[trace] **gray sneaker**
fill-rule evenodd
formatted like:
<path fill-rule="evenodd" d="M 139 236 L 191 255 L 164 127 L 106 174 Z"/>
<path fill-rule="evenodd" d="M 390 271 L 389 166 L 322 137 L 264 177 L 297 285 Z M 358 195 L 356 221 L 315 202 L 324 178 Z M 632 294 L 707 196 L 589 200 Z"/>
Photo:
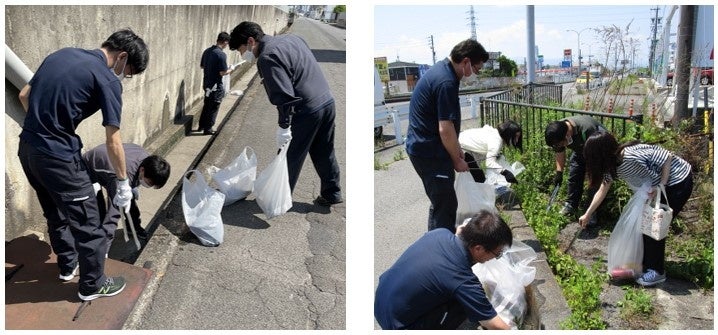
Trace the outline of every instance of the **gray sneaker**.
<path fill-rule="evenodd" d="M 637 284 L 647 287 L 654 286 L 660 283 L 665 282 L 666 278 L 665 274 L 662 275 L 657 273 L 654 269 L 650 269 L 641 276 L 641 277 L 636 280 Z"/>
<path fill-rule="evenodd" d="M 116 277 L 107 277 L 105 283 L 95 292 L 88 295 L 84 295 L 78 291 L 78 297 L 84 301 L 88 301 L 103 297 L 113 296 L 118 294 L 125 288 L 126 284 L 124 278 L 120 276 Z"/>

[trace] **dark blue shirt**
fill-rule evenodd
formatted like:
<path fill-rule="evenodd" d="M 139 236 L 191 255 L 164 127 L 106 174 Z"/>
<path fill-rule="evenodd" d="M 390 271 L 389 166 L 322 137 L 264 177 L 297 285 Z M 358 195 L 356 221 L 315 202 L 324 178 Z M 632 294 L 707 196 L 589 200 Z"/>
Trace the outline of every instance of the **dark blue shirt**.
<path fill-rule="evenodd" d="M 472 265 L 469 255 L 461 240 L 448 230 L 441 228 L 427 232 L 404 252 L 392 267 L 380 276 L 375 298 L 374 314 L 377 321 L 383 329 L 405 329 L 431 310 L 452 300 L 458 301 L 463 305 L 468 319 L 475 322 L 493 319 L 497 314 L 485 295 L 482 285 L 471 269 Z"/>
<path fill-rule="evenodd" d="M 108 68 L 104 54 L 101 49 L 89 50 L 73 48 L 64 48 L 47 56 L 29 83 L 31 87 L 29 98 L 28 112 L 25 118 L 20 138 L 47 155 L 66 161 L 72 161 L 72 157 L 80 152 L 82 145 L 81 139 L 75 132 L 78 124 L 101 108 L 103 118 L 102 125 L 120 127 L 122 85 L 112 69 Z"/>
<path fill-rule="evenodd" d="M 218 45 L 213 45 L 205 50 L 202 55 L 201 61 L 201 65 L 204 71 L 203 88 L 212 88 L 216 83 L 219 88 L 222 84 L 222 75 L 219 73 L 227 70 L 226 55 Z"/>
<path fill-rule="evenodd" d="M 429 158 L 451 158 L 443 145 L 439 133 L 439 121 L 449 120 L 453 121 L 457 137 L 460 131 L 461 115 L 459 100 L 459 80 L 454 73 L 453 68 L 449 59 L 445 59 L 432 66 L 418 82 L 412 94 L 410 102 L 409 125 L 407 134 L 406 147 L 407 153 L 414 156 Z"/>

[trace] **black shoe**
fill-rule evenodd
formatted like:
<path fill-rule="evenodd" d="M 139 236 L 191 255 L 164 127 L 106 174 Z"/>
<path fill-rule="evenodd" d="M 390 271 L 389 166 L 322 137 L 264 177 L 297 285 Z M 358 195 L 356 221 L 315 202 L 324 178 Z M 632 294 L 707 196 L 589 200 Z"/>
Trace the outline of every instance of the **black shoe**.
<path fill-rule="evenodd" d="M 214 135 L 216 134 L 216 130 L 210 129 L 206 129 L 203 131 L 203 135 Z"/>
<path fill-rule="evenodd" d="M 320 196 L 315 199 L 315 203 L 321 206 L 328 207 L 329 207 L 334 204 L 336 204 L 343 203 L 343 199 L 340 198 L 333 201 L 330 201 L 326 199 L 321 196 Z"/>

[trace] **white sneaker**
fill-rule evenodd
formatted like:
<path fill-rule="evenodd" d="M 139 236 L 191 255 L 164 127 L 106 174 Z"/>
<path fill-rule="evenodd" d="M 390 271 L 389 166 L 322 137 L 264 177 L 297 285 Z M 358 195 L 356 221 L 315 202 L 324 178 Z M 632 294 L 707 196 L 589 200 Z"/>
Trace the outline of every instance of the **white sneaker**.
<path fill-rule="evenodd" d="M 78 263 L 73 270 L 73 271 L 68 274 L 63 275 L 61 272 L 58 277 L 58 278 L 63 281 L 69 281 L 73 279 L 79 272 L 79 263 Z"/>

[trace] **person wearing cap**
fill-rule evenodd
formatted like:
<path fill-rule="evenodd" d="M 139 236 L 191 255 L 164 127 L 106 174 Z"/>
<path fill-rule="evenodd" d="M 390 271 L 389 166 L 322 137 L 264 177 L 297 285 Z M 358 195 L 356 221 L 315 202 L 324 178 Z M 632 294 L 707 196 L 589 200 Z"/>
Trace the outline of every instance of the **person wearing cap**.
<path fill-rule="evenodd" d="M 508 120 L 500 124 L 497 129 L 487 125 L 481 128 L 473 128 L 462 131 L 459 135 L 459 143 L 465 154 L 465 160 L 468 164 L 471 174 L 476 182 L 483 183 L 486 179 L 485 174 L 478 164 L 484 160 L 486 169 L 490 169 L 504 176 L 509 183 L 519 183 L 511 171 L 507 170 L 498 163 L 498 158 L 501 156 L 503 147 L 505 145 L 516 148 L 522 151 L 522 130 L 519 124 L 511 120 Z"/>
<path fill-rule="evenodd" d="M 311 49 L 301 37 L 291 34 L 272 36 L 264 34 L 260 25 L 254 22 L 243 21 L 232 30 L 229 45 L 231 50 L 238 50 L 245 61 L 252 62 L 256 60 L 257 69 L 270 102 L 278 108 L 278 127 L 276 133 L 277 147 L 281 149 L 288 142 L 287 163 L 290 188 L 294 190 L 305 159 L 309 153 L 320 180 L 320 193 L 315 200 L 315 204 L 326 207 L 343 202 L 340 184 L 340 170 L 335 155 L 334 141 L 335 135 L 335 102 L 328 83 Z"/>

